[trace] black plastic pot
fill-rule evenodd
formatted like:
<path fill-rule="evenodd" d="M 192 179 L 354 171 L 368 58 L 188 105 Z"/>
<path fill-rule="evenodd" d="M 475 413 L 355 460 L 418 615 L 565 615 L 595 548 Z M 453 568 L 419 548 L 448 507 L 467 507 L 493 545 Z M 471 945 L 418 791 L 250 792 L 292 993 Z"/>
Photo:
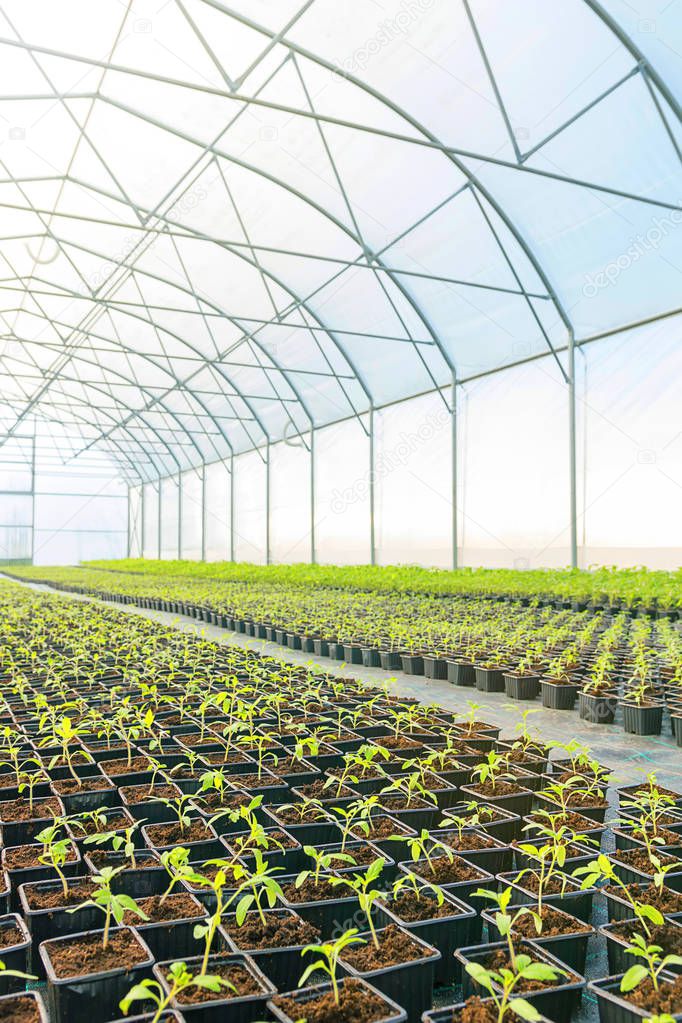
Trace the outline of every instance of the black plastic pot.
<path fill-rule="evenodd" d="M 22 940 L 0 950 L 0 959 L 4 963 L 6 970 L 20 971 L 24 973 L 28 972 L 29 953 L 31 944 L 31 936 L 22 917 L 17 914 L 8 914 L 0 918 L 0 934 L 9 930 L 18 929 L 22 936 Z M 26 982 L 19 978 L 9 977 L 0 971 L 0 995 L 8 994 L 14 992 L 24 990 Z"/>
<path fill-rule="evenodd" d="M 357 926 L 359 903 L 355 896 L 347 897 L 333 897 L 325 900 L 306 902 L 289 902 L 285 896 L 282 900 L 282 905 L 311 923 L 320 933 L 323 941 L 336 938 L 347 929 L 352 926 Z M 280 875 L 278 879 L 281 886 L 295 882 L 295 875 L 285 876 Z M 331 891 L 338 891 L 343 889 L 336 888 Z"/>
<path fill-rule="evenodd" d="M 485 692 L 505 692 L 504 676 L 502 670 L 475 666 L 475 686 L 478 691 Z"/>
<path fill-rule="evenodd" d="M 48 939 L 69 936 L 74 934 L 96 929 L 101 922 L 102 916 L 101 911 L 95 907 L 87 907 L 70 913 L 67 908 L 31 909 L 29 902 L 29 892 L 35 888 L 42 890 L 61 890 L 61 882 L 51 880 L 20 885 L 18 893 L 21 909 L 31 941 L 28 960 L 30 972 L 45 978 L 43 961 L 39 953 L 39 945 Z M 85 880 L 89 882 L 92 876 L 88 875 L 84 877 L 71 878 L 73 882 Z"/>
<path fill-rule="evenodd" d="M 635 917 L 630 920 L 602 925 L 599 929 L 599 934 L 605 938 L 608 958 L 609 973 L 612 975 L 625 973 L 628 968 L 633 964 L 633 956 L 625 951 L 629 944 L 628 938 L 614 932 L 615 927 L 621 927 L 623 923 L 631 923 L 631 928 L 627 933 L 642 933 L 641 925 Z M 682 931 L 682 921 L 667 919 L 666 924 Z M 671 973 L 682 973 L 682 967 L 668 967 Z M 665 956 L 665 950 L 661 954 Z"/>
<path fill-rule="evenodd" d="M 208 973 L 211 974 L 211 964 L 219 963 L 223 964 L 228 963 L 242 966 L 256 981 L 261 989 L 260 993 L 246 996 L 235 996 L 230 992 L 216 993 L 215 999 L 198 1004 L 182 1004 L 177 1001 L 171 1002 L 171 1007 L 179 1012 L 186 1023 L 224 1023 L 228 1018 L 231 1023 L 251 1023 L 264 1018 L 266 1011 L 266 1003 L 277 992 L 275 988 L 250 957 L 242 953 L 232 952 L 208 956 Z M 166 979 L 172 961 L 157 963 L 153 969 L 154 976 L 167 993 L 169 989 Z M 189 972 L 198 972 L 202 959 L 201 955 L 185 959 Z"/>
<path fill-rule="evenodd" d="M 4 868 L 9 881 L 9 907 L 12 912 L 21 912 L 18 891 L 20 885 L 27 882 L 55 879 L 56 873 L 51 866 L 40 866 L 12 869 Z M 75 876 L 82 871 L 82 862 L 80 854 L 75 846 L 73 846 L 75 857 L 61 868 L 64 875 L 68 878 Z"/>
<path fill-rule="evenodd" d="M 401 655 L 401 664 L 403 673 L 418 676 L 424 675 L 424 659 L 422 655 L 405 653 Z"/>
<path fill-rule="evenodd" d="M 621 975 L 592 981 L 588 982 L 588 991 L 597 1001 L 599 1013 L 600 1023 L 641 1023 L 641 1021 L 654 1015 L 650 1010 L 640 1008 L 627 1001 L 620 993 Z M 675 979 L 675 975 L 664 971 L 659 976 L 659 981 L 670 982 Z M 672 1016 L 674 1020 L 682 1020 L 682 1011 Z"/>
<path fill-rule="evenodd" d="M 293 980 L 302 974 L 314 954 L 310 952 L 302 956 L 303 945 L 262 948 L 247 948 L 240 940 L 239 928 L 228 929 L 231 922 L 236 923 L 236 914 L 228 914 L 223 919 L 221 929 L 227 938 L 230 948 L 236 952 L 247 953 L 278 991 L 286 990 Z M 290 910 L 282 908 L 267 908 L 267 917 L 278 916 L 287 917 L 293 914 Z"/>
<path fill-rule="evenodd" d="M 422 1023 L 455 1023 L 459 1014 L 465 1007 L 465 1002 L 456 1004 L 447 1006 L 429 1011 L 423 1014 L 422 1019 Z M 536 1023 L 552 1023 L 546 1017 L 541 1015 Z M 483 997 L 482 1001 L 492 1003 L 493 999 Z M 516 1020 L 517 1017 L 510 1017 Z"/>
<path fill-rule="evenodd" d="M 518 990 L 516 993 L 535 1006 L 539 1012 L 556 1023 L 569 1023 L 574 1012 L 580 1003 L 585 980 L 581 975 L 576 974 L 576 980 L 566 979 L 561 973 L 553 986 L 536 991 L 528 991 Z M 460 949 L 454 954 L 464 968 L 462 974 L 462 995 L 465 1000 L 475 994 L 483 995 L 484 991 L 477 985 L 466 971 L 465 967 L 468 962 L 483 962 L 490 953 L 498 949 L 506 949 L 506 942 L 496 942 L 491 944 Z M 535 961 L 541 961 L 565 972 L 565 967 L 552 954 L 525 940 L 515 944 L 516 950 L 525 952 Z M 499 987 L 495 984 L 496 989 L 499 993 Z"/>
<path fill-rule="evenodd" d="M 425 655 L 423 658 L 424 672 L 424 677 L 435 680 L 446 680 L 448 676 L 448 662 L 444 657 Z"/>
<path fill-rule="evenodd" d="M 563 893 L 551 894 L 545 894 L 542 899 L 546 904 L 561 910 L 585 922 L 589 922 L 591 918 L 593 901 L 596 890 L 594 888 L 583 890 L 578 882 L 567 876 L 565 878 L 566 887 Z M 517 881 L 517 872 L 513 871 L 508 873 L 498 875 L 498 880 L 504 886 L 511 886 L 513 890 L 512 903 L 516 905 L 527 905 L 535 903 L 537 897 L 532 891 L 524 886 L 523 879 Z"/>
<path fill-rule="evenodd" d="M 443 892 L 445 903 L 451 906 L 451 914 L 420 921 L 405 921 L 393 910 L 391 901 L 383 902 L 378 905 L 378 918 L 379 926 L 395 923 L 437 949 L 441 955 L 441 959 L 435 964 L 435 984 L 446 986 L 460 982 L 459 963 L 454 957 L 455 950 L 470 943 L 477 937 L 477 912 L 468 905 L 447 892 Z"/>
<path fill-rule="evenodd" d="M 538 946 L 551 954 L 562 963 L 579 974 L 584 975 L 589 941 L 596 933 L 595 927 L 590 927 L 589 931 L 578 931 L 561 935 L 543 936 L 542 933 L 528 940 L 530 944 Z M 481 914 L 488 927 L 488 937 L 490 941 L 502 940 L 495 922 L 496 912 L 485 909 Z M 555 910 L 564 913 L 568 921 L 579 919 L 571 914 L 554 906 Z M 581 924 L 586 923 L 580 919 Z"/>
<path fill-rule="evenodd" d="M 362 664 L 366 667 L 381 667 L 381 660 L 379 652 L 375 647 L 362 647 Z"/>
<path fill-rule="evenodd" d="M 480 793 L 471 785 L 463 785 L 459 791 L 468 799 L 506 809 L 520 816 L 524 816 L 530 813 L 534 795 L 532 791 L 519 785 L 520 791 L 505 794 L 493 795 Z"/>
<path fill-rule="evenodd" d="M 301 1006 L 301 1011 L 293 1018 L 285 1013 L 271 1000 L 267 1003 L 268 1009 L 274 1019 L 280 1023 L 295 1023 L 305 1017 L 305 1005 L 323 994 L 328 993 L 331 989 L 331 984 L 328 983 L 289 991 L 282 996 L 294 1001 Z M 374 995 L 383 998 L 386 1006 L 386 1013 L 373 1023 L 405 1023 L 407 1018 L 405 1010 L 400 1006 L 388 998 L 374 986 L 364 981 L 360 981 L 364 987 Z M 342 978 L 338 983 L 341 988 L 344 982 Z"/>
<path fill-rule="evenodd" d="M 637 735 L 660 735 L 662 726 L 663 704 L 647 705 L 639 705 L 623 700 L 621 704 L 623 715 L 623 727 L 625 732 Z"/>
<path fill-rule="evenodd" d="M 463 687 L 473 687 L 476 683 L 475 669 L 472 663 L 463 661 L 448 660 L 447 665 L 447 680 L 455 685 Z"/>
<path fill-rule="evenodd" d="M 613 724 L 618 704 L 618 697 L 614 695 L 594 695 L 580 690 L 579 695 L 579 715 L 582 720 L 597 724 Z"/>
<path fill-rule="evenodd" d="M 504 673 L 504 679 L 505 693 L 509 698 L 517 700 L 534 700 L 538 696 L 540 689 L 540 680 L 538 675 L 518 675 L 510 673 Z"/>
<path fill-rule="evenodd" d="M 413 932 L 408 932 L 413 941 L 419 944 L 424 954 L 417 959 L 381 969 L 359 972 L 341 957 L 339 962 L 348 976 L 365 980 L 392 1001 L 401 1006 L 405 1010 L 408 1023 L 419 1023 L 423 1014 L 432 1004 L 436 965 L 441 957 L 441 953 Z M 371 941 L 371 935 L 367 932 L 360 935 L 367 942 Z M 376 932 L 381 936 L 382 928 Z"/>
<path fill-rule="evenodd" d="M 540 679 L 540 687 L 542 700 L 542 704 L 545 708 L 557 710 L 573 710 L 580 687 L 576 684 L 567 683 L 563 684 Z"/>
<path fill-rule="evenodd" d="M 31 1003 L 37 1012 L 41 1023 L 52 1023 L 48 1019 L 47 1011 L 41 994 L 36 991 L 29 991 L 21 993 L 0 996 L 0 1018 L 11 1021 L 13 1017 L 12 1012 L 13 1008 L 17 1013 L 25 1003 Z"/>
<path fill-rule="evenodd" d="M 380 657 L 380 664 L 382 669 L 391 671 L 402 670 L 402 661 L 400 653 L 393 651 L 385 651 L 379 651 Z"/>
<path fill-rule="evenodd" d="M 151 975 L 154 957 L 146 944 L 133 928 L 112 928 L 111 934 L 124 930 L 131 932 L 145 954 L 145 959 L 129 970 L 123 967 L 103 972 L 65 978 L 59 978 L 55 975 L 50 958 L 50 950 L 59 943 L 73 941 L 75 936 L 51 939 L 40 945 L 40 954 L 47 979 L 47 1003 L 51 1023 L 90 1023 L 94 1020 L 112 1019 L 119 1014 L 119 1002 L 135 983 Z M 90 931 L 78 935 L 79 939 L 95 934 L 100 940 L 102 931 Z"/>

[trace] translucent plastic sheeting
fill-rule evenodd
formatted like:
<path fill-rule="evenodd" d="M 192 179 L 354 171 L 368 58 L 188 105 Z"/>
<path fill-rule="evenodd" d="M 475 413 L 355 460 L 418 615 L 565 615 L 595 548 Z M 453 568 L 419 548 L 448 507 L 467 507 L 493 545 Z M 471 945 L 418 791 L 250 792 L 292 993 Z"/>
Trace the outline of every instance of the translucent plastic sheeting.
<path fill-rule="evenodd" d="M 124 558 L 126 551 L 126 538 L 125 529 L 116 532 L 110 531 L 95 532 L 91 531 L 79 531 L 69 532 L 48 530 L 36 530 L 34 536 L 34 564 L 52 565 L 67 564 L 77 564 L 82 561 L 94 559 Z"/>
<path fill-rule="evenodd" d="M 181 474 L 181 557 L 190 560 L 201 560 L 203 539 L 202 470 L 192 469 Z"/>
<path fill-rule="evenodd" d="M 462 386 L 458 395 L 458 499 L 460 564 L 520 568 L 570 564 L 570 541 L 568 389 L 553 360 L 546 358 Z"/>
<path fill-rule="evenodd" d="M 680 130 L 682 23 L 675 5 L 648 0 L 518 0 L 508 4 L 480 0 L 357 0 L 351 6 L 328 0 L 235 0 L 230 4 L 188 0 L 175 4 L 72 1 L 70 18 L 51 0 L 4 0 L 0 30 L 0 112 L 6 126 L 0 193 L 3 214 L 0 238 L 7 267 L 0 306 L 6 326 L 0 346 L 0 430 L 18 435 L 31 415 L 75 431 L 74 452 L 104 445 L 132 485 L 242 454 L 406 398 L 564 347 L 571 333 L 579 341 L 677 308 L 682 254 L 682 134 Z M 264 550 L 262 522 L 245 524 L 244 549 Z"/>
<path fill-rule="evenodd" d="M 578 362 L 579 374 L 578 417 L 582 432 L 579 517 L 580 563 L 585 567 L 595 563 L 669 568 L 682 565 L 682 416 L 680 402 L 680 382 L 682 378 L 682 316 L 585 347 Z"/>
<path fill-rule="evenodd" d="M 370 507 L 370 445 L 368 433 L 370 417 L 364 416 L 361 423 L 355 419 L 316 431 L 314 445 L 315 471 L 315 555 L 319 562 L 346 564 L 370 562 L 371 554 Z"/>
<path fill-rule="evenodd" d="M 143 557 L 153 559 L 158 558 L 159 554 L 159 483 L 150 483 L 143 486 Z"/>
<path fill-rule="evenodd" d="M 280 443 L 270 446 L 270 557 L 273 562 L 290 562 L 309 561 L 311 557 L 312 541 L 311 514 L 311 481 L 310 434 L 306 434 L 303 441 L 296 437 L 289 443 Z"/>
<path fill-rule="evenodd" d="M 235 559 L 240 561 L 265 562 L 267 558 L 268 537 L 267 482 L 266 462 L 263 452 L 255 451 L 234 458 L 234 506 L 234 543 Z"/>
<path fill-rule="evenodd" d="M 160 481 L 160 555 L 162 559 L 177 559 L 179 555 L 179 535 L 180 515 L 179 498 L 179 476 L 171 476 Z"/>
<path fill-rule="evenodd" d="M 377 562 L 384 564 L 406 562 L 445 567 L 452 567 L 453 516 L 452 511 L 452 435 L 451 390 L 447 390 L 404 402 L 379 411 L 374 418 L 375 432 L 376 528 Z"/>
<path fill-rule="evenodd" d="M 231 478 L 228 464 L 221 461 L 205 465 L 205 504 L 204 517 L 205 539 L 205 556 L 208 561 L 229 560 L 231 556 Z"/>

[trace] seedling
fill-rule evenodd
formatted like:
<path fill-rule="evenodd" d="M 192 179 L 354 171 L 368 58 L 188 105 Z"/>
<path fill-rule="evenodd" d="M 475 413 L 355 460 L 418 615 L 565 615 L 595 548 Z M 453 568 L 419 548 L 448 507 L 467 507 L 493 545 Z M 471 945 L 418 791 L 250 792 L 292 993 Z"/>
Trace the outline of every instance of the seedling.
<path fill-rule="evenodd" d="M 216 975 L 192 975 L 184 962 L 173 962 L 170 967 L 166 978 L 169 986 L 167 993 L 160 982 L 146 978 L 132 988 L 118 1004 L 125 1017 L 134 1003 L 140 1001 L 152 1001 L 156 1006 L 156 1010 L 151 1019 L 151 1023 L 158 1023 L 164 1012 L 182 992 L 194 987 L 218 993 L 222 990 L 236 990 L 233 984 Z"/>
<path fill-rule="evenodd" d="M 344 932 L 336 941 L 319 945 L 309 945 L 302 949 L 301 956 L 310 952 L 317 953 L 320 957 L 306 968 L 298 982 L 299 987 L 304 985 L 309 976 L 319 970 L 327 974 L 330 979 L 335 1004 L 339 1006 L 340 1002 L 337 975 L 339 960 L 345 951 L 353 945 L 366 943 L 359 937 L 357 928 L 353 928 Z"/>
<path fill-rule="evenodd" d="M 133 898 L 123 893 L 116 894 L 112 891 L 111 884 L 122 868 L 112 868 L 104 867 L 93 878 L 93 893 L 91 898 L 85 901 L 75 908 L 67 910 L 68 914 L 90 906 L 98 908 L 103 912 L 105 918 L 102 941 L 102 949 L 108 948 L 110 929 L 112 920 L 119 926 L 127 912 L 131 912 L 144 921 L 148 921 L 149 917 L 140 909 Z"/>

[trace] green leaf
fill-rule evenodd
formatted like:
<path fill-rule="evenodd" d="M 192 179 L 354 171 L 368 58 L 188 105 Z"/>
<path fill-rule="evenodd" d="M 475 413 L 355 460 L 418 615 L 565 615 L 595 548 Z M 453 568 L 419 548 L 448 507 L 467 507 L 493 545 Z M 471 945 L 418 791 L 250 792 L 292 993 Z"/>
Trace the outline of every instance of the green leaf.
<path fill-rule="evenodd" d="M 541 1015 L 535 1006 L 524 999 L 520 998 L 514 998 L 509 1003 L 510 1010 L 528 1023 L 533 1023 L 541 1019 Z"/>
<path fill-rule="evenodd" d="M 635 964 L 627 970 L 621 981 L 620 990 L 625 993 L 631 991 L 641 983 L 648 975 L 647 968 L 641 964 Z"/>

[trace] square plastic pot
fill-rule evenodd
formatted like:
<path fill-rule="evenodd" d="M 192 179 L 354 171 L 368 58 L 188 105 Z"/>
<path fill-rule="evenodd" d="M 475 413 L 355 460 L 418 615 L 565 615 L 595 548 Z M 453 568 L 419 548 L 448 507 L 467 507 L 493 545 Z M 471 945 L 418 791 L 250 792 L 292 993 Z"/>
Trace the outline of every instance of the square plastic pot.
<path fill-rule="evenodd" d="M 94 1020 L 112 1019 L 120 1014 L 119 1003 L 132 986 L 146 977 L 151 977 L 154 958 L 149 948 L 134 928 L 112 928 L 111 934 L 125 930 L 131 932 L 144 954 L 144 959 L 130 970 L 124 966 L 106 971 L 64 978 L 57 978 L 50 960 L 50 950 L 57 944 L 94 934 L 101 936 L 102 931 L 91 931 L 63 938 L 51 939 L 40 944 L 40 952 L 47 981 L 47 1002 L 51 1023 L 90 1023 Z"/>
<path fill-rule="evenodd" d="M 638 1023 L 654 1014 L 650 1011 L 638 1007 L 628 1002 L 620 993 L 620 985 L 622 974 L 588 982 L 588 992 L 597 1000 L 600 1023 Z M 674 975 L 664 972 L 660 976 L 661 981 L 674 981 Z M 682 1020 L 682 1008 L 679 1013 L 672 1015 L 675 1021 Z"/>
<path fill-rule="evenodd" d="M 331 983 L 326 983 L 320 985 L 288 991 L 282 996 L 295 1001 L 301 1006 L 301 1012 L 293 1018 L 282 1011 L 271 999 L 268 1003 L 268 1009 L 274 1019 L 279 1023 L 295 1023 L 305 1017 L 305 1005 L 313 1001 L 321 995 L 328 993 L 331 989 Z M 405 1010 L 386 996 L 375 987 L 361 979 L 361 984 L 369 992 L 382 998 L 386 1007 L 386 1013 L 374 1023 L 405 1023 L 407 1016 Z M 339 982 L 339 987 L 343 986 L 344 981 L 342 978 Z"/>
<path fill-rule="evenodd" d="M 275 988 L 249 956 L 242 953 L 220 953 L 209 956 L 207 973 L 211 974 L 211 964 L 217 962 L 234 964 L 243 967 L 257 982 L 261 990 L 258 994 L 236 996 L 230 992 L 216 993 L 215 998 L 210 1001 L 197 1004 L 182 1003 L 176 1000 L 171 1003 L 171 1007 L 179 1012 L 186 1023 L 224 1023 L 228 1020 L 232 1023 L 253 1023 L 264 1018 L 266 1011 L 266 1003 L 277 992 Z M 169 989 L 166 979 L 172 961 L 156 963 L 153 970 L 154 976 L 167 993 Z M 201 955 L 185 959 L 189 972 L 198 972 L 202 961 Z"/>
<path fill-rule="evenodd" d="M 447 892 L 443 892 L 445 904 L 451 907 L 452 912 L 446 916 L 440 916 L 420 921 L 405 921 L 393 910 L 391 901 L 378 903 L 378 914 L 379 926 L 384 926 L 390 923 L 398 924 L 401 928 L 408 931 L 439 951 L 442 956 L 435 966 L 435 983 L 439 986 L 448 986 L 460 981 L 459 963 L 454 957 L 455 950 L 472 942 L 476 937 L 476 923 L 477 913 L 472 907 Z"/>

